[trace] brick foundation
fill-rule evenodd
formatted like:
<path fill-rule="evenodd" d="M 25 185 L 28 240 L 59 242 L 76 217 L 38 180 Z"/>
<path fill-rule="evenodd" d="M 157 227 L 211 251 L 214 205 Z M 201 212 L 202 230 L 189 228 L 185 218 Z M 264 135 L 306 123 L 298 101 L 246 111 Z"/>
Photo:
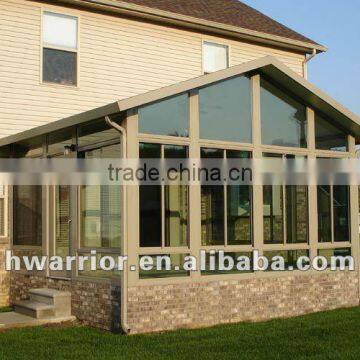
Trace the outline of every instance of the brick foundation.
<path fill-rule="evenodd" d="M 1 242 L 0 243 L 0 307 L 4 307 L 9 305 L 10 303 L 10 274 L 5 269 L 5 251 L 9 248 L 8 241 L 9 240 L 5 240 Z"/>
<path fill-rule="evenodd" d="M 180 328 L 190 328 L 245 321 L 258 321 L 281 317 L 289 317 L 309 313 L 359 305 L 358 278 L 356 272 L 337 272 L 331 273 L 304 275 L 295 275 L 234 280 L 215 281 L 181 284 L 142 286 L 129 288 L 128 321 L 132 333 L 137 333 L 168 330 Z"/>

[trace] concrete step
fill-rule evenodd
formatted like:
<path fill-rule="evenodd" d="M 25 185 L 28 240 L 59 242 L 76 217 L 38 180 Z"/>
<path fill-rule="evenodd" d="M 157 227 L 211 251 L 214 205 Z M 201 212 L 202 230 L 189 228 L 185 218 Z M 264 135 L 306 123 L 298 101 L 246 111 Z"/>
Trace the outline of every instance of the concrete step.
<path fill-rule="evenodd" d="M 21 300 L 23 301 L 18 301 L 14 303 L 14 309 L 17 313 L 25 315 L 30 316 L 36 319 L 42 319 L 47 318 L 54 317 L 56 314 L 54 305 L 44 304 L 45 303 L 29 300 Z"/>
<path fill-rule="evenodd" d="M 69 292 L 52 289 L 44 288 L 40 288 L 38 289 L 30 289 L 29 292 L 30 300 L 34 302 L 38 302 L 54 306 L 55 310 L 55 316 L 71 316 L 71 293 Z"/>

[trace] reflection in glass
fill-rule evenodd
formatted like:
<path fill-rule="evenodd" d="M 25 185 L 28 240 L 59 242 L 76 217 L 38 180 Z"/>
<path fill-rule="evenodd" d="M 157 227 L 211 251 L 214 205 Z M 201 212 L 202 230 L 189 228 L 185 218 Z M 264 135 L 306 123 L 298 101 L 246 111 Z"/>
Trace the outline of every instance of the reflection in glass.
<path fill-rule="evenodd" d="M 281 185 L 263 185 L 263 206 L 264 228 L 264 243 L 269 244 L 283 243 L 284 239 L 283 216 L 283 193 Z"/>
<path fill-rule="evenodd" d="M 69 255 L 70 235 L 70 196 L 70 186 L 56 186 L 55 191 L 55 231 L 56 235 L 55 242 L 55 255 L 60 256 L 63 258 Z"/>
<path fill-rule="evenodd" d="M 335 126 L 328 120 L 316 113 L 315 120 L 315 132 L 316 148 L 322 150 L 343 151 L 347 151 L 347 145 L 348 143 L 347 134 Z"/>
<path fill-rule="evenodd" d="M 343 186 L 337 185 L 339 186 L 333 186 L 333 198 L 334 220 L 334 242 L 343 242 L 350 241 L 350 233 L 349 228 L 350 230 L 349 217 L 349 190 L 348 186 Z"/>
<path fill-rule="evenodd" d="M 325 242 L 332 242 L 331 228 L 332 230 L 331 219 L 331 187 L 326 185 L 322 185 L 317 187 L 317 193 L 318 215 L 318 241 L 322 243 Z"/>
<path fill-rule="evenodd" d="M 244 76 L 234 78 L 208 86 L 199 90 L 200 122 L 200 137 L 204 139 L 252 143 L 251 93 L 250 79 Z"/>
<path fill-rule="evenodd" d="M 307 147 L 307 128 L 306 107 L 289 96 L 272 84 L 262 79 L 261 82 L 261 116 L 262 138 L 262 143 L 268 145 L 274 145 L 292 147 L 299 147 L 303 148 Z"/>
<path fill-rule="evenodd" d="M 139 108 L 139 132 L 142 133 L 173 136 L 182 137 L 187 137 L 189 134 L 188 126 L 189 110 L 189 102 L 188 93 L 177 95 Z"/>
<path fill-rule="evenodd" d="M 201 185 L 201 227 L 202 245 L 206 246 L 211 245 L 225 245 L 224 228 L 224 187 L 221 185 Z M 218 158 L 222 159 L 224 154 L 223 150 L 213 149 L 201 149 L 201 158 Z"/>

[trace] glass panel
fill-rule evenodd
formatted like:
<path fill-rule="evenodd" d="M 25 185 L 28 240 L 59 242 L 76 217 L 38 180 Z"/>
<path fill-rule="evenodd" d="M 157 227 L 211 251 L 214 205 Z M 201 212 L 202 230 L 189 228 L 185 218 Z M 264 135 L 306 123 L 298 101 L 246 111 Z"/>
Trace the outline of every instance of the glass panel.
<path fill-rule="evenodd" d="M 218 252 L 210 256 L 210 253 L 206 253 L 206 270 L 201 270 L 201 275 L 212 275 L 229 274 L 233 274 L 238 273 L 236 274 L 251 273 L 253 270 L 253 258 L 251 252 L 228 252 L 224 253 L 224 257 L 227 256 L 231 257 L 234 263 L 233 269 L 228 271 L 222 270 L 219 269 L 219 254 Z M 237 265 L 239 261 L 238 258 L 240 257 L 247 257 L 249 260 L 249 264 L 247 264 L 241 258 L 241 264 L 246 270 L 238 270 Z M 210 257 L 213 257 L 215 260 L 215 270 L 211 270 Z M 225 260 L 224 265 L 229 266 Z M 246 269 L 249 267 L 246 265 L 249 265 L 250 270 Z"/>
<path fill-rule="evenodd" d="M 350 232 L 349 209 L 349 188 L 346 186 L 333 186 L 333 199 L 334 221 L 334 241 L 339 242 L 343 242 L 350 241 Z"/>
<path fill-rule="evenodd" d="M 228 245 L 250 245 L 252 240 L 252 199 L 251 197 L 252 193 L 251 186 L 247 186 L 227 185 L 227 229 Z M 232 159 L 251 158 L 251 152 L 227 150 L 226 155 L 228 159 Z"/>
<path fill-rule="evenodd" d="M 140 247 L 158 247 L 162 246 L 162 227 L 161 219 L 162 215 L 161 200 L 161 185 L 139 185 L 140 207 Z M 150 144 L 140 143 L 139 155 L 141 159 L 150 158 L 161 158 L 161 145 L 155 144 Z"/>
<path fill-rule="evenodd" d="M 65 131 L 54 133 L 50 133 L 48 136 L 48 156 L 53 156 L 58 155 L 62 156 L 65 152 L 65 148 L 71 146 L 73 143 L 71 130 L 69 131 Z"/>
<path fill-rule="evenodd" d="M 268 145 L 274 145 L 292 147 L 307 147 L 307 130 L 306 107 L 289 96 L 270 83 L 262 79 L 261 82 L 261 115 L 262 137 L 262 143 Z"/>
<path fill-rule="evenodd" d="M 152 255 L 151 257 L 153 260 L 153 269 L 148 271 L 140 269 L 139 272 L 139 278 L 142 279 L 157 278 L 180 277 L 188 276 L 191 274 L 187 271 L 183 270 L 184 259 L 187 254 L 165 254 L 167 255 L 161 254 L 163 255 Z M 157 264 L 156 256 L 165 256 L 170 257 L 171 266 L 171 270 L 167 271 L 165 266 L 166 264 L 165 260 L 161 262 L 162 270 L 156 270 Z M 142 257 L 140 255 L 139 259 Z"/>
<path fill-rule="evenodd" d="M 115 277 L 119 278 L 121 272 L 117 269 L 118 265 L 118 255 L 97 252 L 96 257 L 96 270 L 91 270 L 91 265 L 90 261 L 91 255 L 90 253 L 82 253 L 78 256 L 87 256 L 89 260 L 84 262 L 84 270 L 79 270 L 78 275 L 84 277 L 99 278 L 103 278 L 103 279 Z M 114 269 L 109 271 L 101 269 L 100 264 L 100 259 L 104 257 L 109 257 L 114 259 L 115 267 Z M 106 267 L 111 266 L 108 259 L 104 264 Z"/>
<path fill-rule="evenodd" d="M 57 186 L 55 190 L 55 229 L 56 233 L 55 246 L 55 255 L 60 256 L 63 258 L 69 255 L 70 236 L 70 224 L 69 222 L 71 217 L 70 210 L 70 186 Z"/>
<path fill-rule="evenodd" d="M 264 236 L 264 240 L 265 244 L 272 244 L 283 243 L 284 239 L 283 218 L 283 189 L 281 185 L 264 185 L 263 188 L 263 196 Z"/>
<path fill-rule="evenodd" d="M 209 73 L 225 69 L 228 67 L 228 46 L 209 42 L 204 42 L 203 47 L 203 69 L 204 73 Z"/>
<path fill-rule="evenodd" d="M 91 185 L 89 186 L 81 186 L 80 196 L 81 195 L 80 203 L 81 207 L 81 247 L 96 248 L 96 247 L 109 248 L 119 248 L 121 237 L 121 186 L 113 185 L 107 186 Z M 108 146 L 93 150 L 84 152 L 79 154 L 80 157 L 96 159 L 97 158 L 121 158 L 121 147 L 119 143 L 114 145 Z"/>
<path fill-rule="evenodd" d="M 83 125 L 78 128 L 78 146 L 81 147 L 100 144 L 105 142 L 115 140 L 113 141 L 120 140 L 120 136 L 118 131 L 113 128 L 109 128 L 109 126 L 105 123 L 104 119 L 100 119 L 102 120 L 93 121 L 84 125 Z"/>
<path fill-rule="evenodd" d="M 317 192 L 318 214 L 318 241 L 322 243 L 325 242 L 332 242 L 331 229 L 332 225 L 331 224 L 331 190 L 330 186 L 317 186 Z"/>
<path fill-rule="evenodd" d="M 250 79 L 246 77 L 237 77 L 200 89 L 199 92 L 200 119 L 200 138 L 205 139 L 252 143 L 252 122 L 251 99 L 251 94 Z"/>
<path fill-rule="evenodd" d="M 290 185 L 285 187 L 286 195 L 286 219 L 287 233 L 286 231 L 287 239 L 287 243 L 307 243 L 308 239 L 308 201 L 307 186 L 300 186 L 302 185 L 295 186 Z"/>
<path fill-rule="evenodd" d="M 188 93 L 183 94 L 168 98 L 164 100 L 139 108 L 139 132 L 142 133 L 182 137 L 189 137 L 189 102 Z"/>
<path fill-rule="evenodd" d="M 13 209 L 13 241 L 14 245 L 32 245 L 41 246 L 42 242 L 42 186 L 14 186 L 13 191 L 14 206 Z"/>
<path fill-rule="evenodd" d="M 45 48 L 43 50 L 43 82 L 54 83 L 65 85 L 77 85 L 77 54 L 73 52 L 64 51 Z"/>
<path fill-rule="evenodd" d="M 347 134 L 337 128 L 336 126 L 332 125 L 330 121 L 326 120 L 322 117 L 316 113 L 315 120 L 315 128 L 316 148 L 322 150 L 343 151 L 347 151 L 348 141 Z"/>
<path fill-rule="evenodd" d="M 188 237 L 188 185 L 177 185 L 178 181 L 175 180 L 171 185 L 165 185 L 165 246 L 186 246 Z M 187 159 L 187 151 L 186 147 L 180 146 L 166 145 L 168 146 L 164 146 L 164 155 L 165 159 Z"/>
<path fill-rule="evenodd" d="M 43 42 L 50 45 L 62 47 L 66 47 L 76 49 L 77 47 L 77 18 L 71 16 L 53 13 L 49 12 L 45 12 L 43 18 Z"/>
<path fill-rule="evenodd" d="M 203 185 L 201 188 L 201 221 L 202 245 L 206 246 L 213 245 L 225 245 L 224 230 L 224 187 L 221 185 Z M 201 151 L 201 158 L 218 158 L 222 159 L 224 156 L 224 151 L 217 149 L 203 149 Z"/>
<path fill-rule="evenodd" d="M 268 271 L 269 271 L 273 270 L 271 268 L 272 258 L 276 256 L 280 256 L 284 258 L 285 266 L 285 270 L 295 270 L 298 268 L 297 265 L 297 261 L 300 257 L 304 256 L 309 257 L 309 251 L 307 250 L 291 250 L 287 251 L 283 250 L 285 251 L 268 251 L 264 252 L 264 256 L 268 259 L 269 263 Z"/>
<path fill-rule="evenodd" d="M 328 266 L 326 267 L 330 268 L 331 266 L 331 257 L 345 257 L 350 256 L 352 255 L 351 248 L 340 248 L 338 249 L 322 249 L 318 250 L 318 256 L 322 256 L 326 258 Z M 349 266 L 349 261 L 345 261 L 346 266 Z M 335 265 L 339 266 L 339 260 L 337 260 Z"/>

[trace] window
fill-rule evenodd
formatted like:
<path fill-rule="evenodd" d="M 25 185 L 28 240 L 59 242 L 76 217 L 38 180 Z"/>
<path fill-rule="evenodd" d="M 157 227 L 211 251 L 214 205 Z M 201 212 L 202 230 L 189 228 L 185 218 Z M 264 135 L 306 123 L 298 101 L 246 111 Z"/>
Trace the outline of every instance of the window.
<path fill-rule="evenodd" d="M 201 224 L 202 246 L 221 245 L 251 245 L 252 239 L 252 191 L 250 186 L 246 185 L 201 185 Z M 201 158 L 206 159 L 223 159 L 225 155 L 229 159 L 251 158 L 251 153 L 244 151 L 226 150 L 201 148 Z"/>
<path fill-rule="evenodd" d="M 333 242 L 346 242 L 350 241 L 350 229 L 349 206 L 349 187 L 339 185 L 335 186 L 323 185 L 317 187 L 318 215 L 318 239 L 320 243 Z"/>
<path fill-rule="evenodd" d="M 80 246 L 83 248 L 104 248 L 119 249 L 121 237 L 121 208 L 122 201 L 121 186 L 113 185 L 83 185 L 80 189 L 80 215 L 81 237 Z M 121 148 L 120 144 L 116 144 L 96 149 L 87 151 L 80 153 L 81 157 L 92 159 L 101 158 L 121 158 Z"/>
<path fill-rule="evenodd" d="M 308 191 L 307 186 L 301 185 L 263 185 L 263 202 L 264 244 L 281 244 L 285 242 L 288 244 L 297 243 L 307 243 L 308 239 Z M 263 157 L 295 159 L 293 155 L 264 154 Z"/>
<path fill-rule="evenodd" d="M 252 129 L 251 92 L 250 79 L 244 76 L 234 78 L 205 87 L 199 90 L 200 122 L 200 137 L 204 139 L 252 143 Z"/>
<path fill-rule="evenodd" d="M 316 114 L 315 119 L 315 134 L 316 148 L 320 150 L 343 151 L 347 151 L 348 143 L 347 134 L 335 126 L 329 121 L 324 118 L 318 114 Z"/>
<path fill-rule="evenodd" d="M 144 106 L 139 109 L 139 132 L 142 133 L 162 135 L 181 137 L 189 137 L 189 101 L 188 94 L 184 93 L 167 99 Z"/>
<path fill-rule="evenodd" d="M 7 235 L 7 215 L 6 208 L 7 204 L 6 199 L 7 195 L 6 192 L 5 187 L 6 186 L 2 185 L 0 187 L 0 237 L 3 237 Z"/>
<path fill-rule="evenodd" d="M 303 256 L 308 257 L 309 257 L 309 251 L 307 250 L 285 250 L 283 251 L 265 251 L 263 255 L 266 257 L 269 262 L 269 263 L 268 271 L 271 271 L 271 265 L 273 261 L 271 260 L 275 257 L 280 256 L 284 259 L 285 266 L 285 270 L 291 270 L 289 271 L 295 270 L 298 268 L 297 263 L 298 259 Z"/>
<path fill-rule="evenodd" d="M 43 17 L 43 49 L 42 80 L 46 83 L 54 83 L 64 85 L 68 85 L 77 86 L 77 81 L 78 35 L 78 21 L 76 17 L 49 12 L 44 12 Z"/>
<path fill-rule="evenodd" d="M 205 74 L 214 72 L 225 69 L 229 67 L 229 55 L 228 46 L 209 42 L 203 42 L 203 71 Z"/>
<path fill-rule="evenodd" d="M 272 145 L 303 148 L 307 148 L 307 127 L 306 108 L 305 106 L 286 94 L 275 86 L 261 78 L 261 116 L 262 138 L 262 143 L 266 145 Z"/>
<path fill-rule="evenodd" d="M 188 186 L 175 182 L 170 185 L 140 185 L 140 247 L 185 247 L 188 243 Z M 158 144 L 140 143 L 140 159 L 183 159 L 187 158 L 187 147 L 175 145 L 162 145 Z M 170 178 L 176 178 L 173 174 Z"/>
<path fill-rule="evenodd" d="M 18 245 L 41 246 L 42 242 L 42 186 L 13 186 L 13 244 Z"/>

